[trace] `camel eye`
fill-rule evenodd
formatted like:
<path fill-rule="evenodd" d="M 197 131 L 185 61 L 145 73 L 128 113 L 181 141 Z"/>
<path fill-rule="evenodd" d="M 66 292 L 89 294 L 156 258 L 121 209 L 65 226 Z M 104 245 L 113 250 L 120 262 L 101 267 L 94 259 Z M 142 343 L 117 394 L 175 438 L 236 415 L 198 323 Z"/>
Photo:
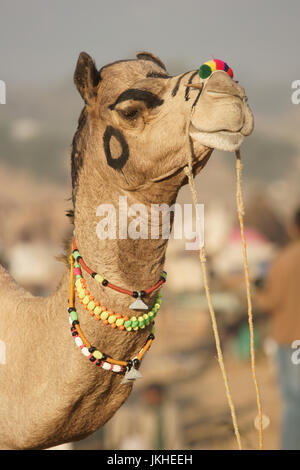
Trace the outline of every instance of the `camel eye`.
<path fill-rule="evenodd" d="M 140 110 L 136 108 L 127 108 L 129 109 L 118 110 L 118 112 L 124 119 L 129 120 L 136 120 L 139 116 L 140 114 Z"/>

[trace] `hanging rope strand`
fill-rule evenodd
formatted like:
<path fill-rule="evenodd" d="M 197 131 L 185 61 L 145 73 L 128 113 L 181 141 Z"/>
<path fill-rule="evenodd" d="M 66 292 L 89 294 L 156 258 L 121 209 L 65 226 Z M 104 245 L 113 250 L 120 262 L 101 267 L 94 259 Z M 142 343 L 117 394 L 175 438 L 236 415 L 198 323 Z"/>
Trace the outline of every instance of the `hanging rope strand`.
<path fill-rule="evenodd" d="M 243 218 L 244 214 L 244 209 L 241 185 L 241 179 L 242 167 L 240 151 L 236 151 L 236 164 L 237 186 L 236 194 L 237 208 L 239 222 L 242 242 L 243 258 L 245 278 L 248 310 L 248 319 L 250 335 L 250 344 L 251 366 L 253 380 L 255 388 L 259 421 L 259 449 L 263 450 L 263 433 L 262 410 L 260 395 L 256 374 L 256 372 L 254 342 L 254 332 L 253 321 L 252 306 L 250 290 L 249 271 L 248 267 L 246 243 L 245 239 L 244 222 Z"/>
<path fill-rule="evenodd" d="M 206 267 L 206 263 L 205 250 L 203 246 L 199 252 L 199 256 L 202 270 L 204 285 L 211 319 L 213 332 L 215 339 L 218 360 L 222 375 L 225 387 L 226 393 L 227 398 L 230 410 L 235 434 L 239 450 L 242 450 L 242 446 L 235 410 L 230 390 L 226 372 L 223 357 L 215 314 L 212 303 L 211 298 L 208 282 L 207 272 Z M 188 167 L 185 167 L 185 171 L 188 177 L 189 184 L 192 195 L 193 202 L 197 218 L 197 195 L 194 182 L 192 164 L 192 154 L 189 152 Z"/>

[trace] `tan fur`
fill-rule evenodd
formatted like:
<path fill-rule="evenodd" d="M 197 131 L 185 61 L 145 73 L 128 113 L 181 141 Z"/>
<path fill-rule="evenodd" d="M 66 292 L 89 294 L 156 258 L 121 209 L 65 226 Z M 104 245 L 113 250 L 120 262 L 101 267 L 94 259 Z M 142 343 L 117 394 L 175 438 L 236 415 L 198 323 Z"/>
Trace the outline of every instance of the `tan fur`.
<path fill-rule="evenodd" d="M 185 100 L 187 82 L 192 72 L 182 79 L 176 96 L 171 95 L 179 77 L 161 78 L 146 78 L 148 73 L 166 73 L 164 69 L 143 52 L 139 60 L 116 63 L 103 68 L 99 82 L 93 61 L 84 52 L 79 58 L 75 74 L 75 82 L 85 102 L 85 120 L 78 132 L 76 153 L 80 155 L 81 161 L 74 176 L 75 228 L 78 247 L 87 264 L 116 284 L 131 289 L 146 289 L 158 280 L 164 265 L 167 240 L 120 240 L 99 240 L 96 234 L 96 209 L 100 203 L 118 204 L 119 195 L 127 196 L 129 205 L 140 201 L 150 209 L 152 203 L 174 203 L 180 186 L 186 183 L 184 168 L 191 148 L 188 133 L 191 108 L 199 90 L 190 88 L 189 101 Z M 0 339 L 6 343 L 6 364 L 0 366 L 0 448 L 19 449 L 44 448 L 83 438 L 104 424 L 126 400 L 131 390 L 131 385 L 121 385 L 122 376 L 95 367 L 78 350 L 70 333 L 67 311 L 69 272 L 67 267 L 56 293 L 48 298 L 35 298 L 16 285 L 7 272 L 0 266 Z M 203 145 L 200 139 L 193 138 L 194 152 L 194 168 L 195 174 L 204 166 L 214 147 L 222 148 L 226 138 L 219 139 L 218 131 L 239 132 L 243 135 L 249 135 L 253 125 L 251 112 L 247 106 L 243 89 L 223 72 L 216 72 L 207 82 L 193 113 L 192 122 L 194 135 L 202 131 L 211 133 L 211 148 Z M 124 360 L 134 356 L 144 343 L 150 328 L 136 332 L 116 331 L 95 321 L 77 304 L 81 327 L 93 345 L 115 358 Z M 121 172 L 108 166 L 103 149 L 103 135 L 107 125 L 121 130 L 129 145 L 130 155 Z M 85 276 L 90 291 L 108 307 L 130 315 L 137 314 L 128 308 L 131 298 L 99 286 L 89 277 Z M 165 100 L 162 106 L 147 108 L 144 103 L 133 100 L 119 103 L 114 111 L 108 108 L 128 88 L 148 90 Z M 141 111 L 137 119 L 130 121 L 123 119 L 119 112 L 131 106 Z M 112 140 L 111 151 L 114 158 L 119 157 L 120 145 Z M 150 305 L 154 298 L 152 294 L 146 301 Z M 200 83 L 200 78 L 195 75 L 194 82 Z"/>

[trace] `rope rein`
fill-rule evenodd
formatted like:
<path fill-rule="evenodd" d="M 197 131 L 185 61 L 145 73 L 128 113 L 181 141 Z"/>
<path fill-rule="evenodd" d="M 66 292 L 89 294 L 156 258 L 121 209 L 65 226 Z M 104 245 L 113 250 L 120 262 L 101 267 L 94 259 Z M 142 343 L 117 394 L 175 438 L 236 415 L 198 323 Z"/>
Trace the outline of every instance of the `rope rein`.
<path fill-rule="evenodd" d="M 263 450 L 263 425 L 261 401 L 256 374 L 254 339 L 253 317 L 252 310 L 252 306 L 250 289 L 249 272 L 247 257 L 247 252 L 244 225 L 244 205 L 243 203 L 241 179 L 242 167 L 240 151 L 236 150 L 236 165 L 237 187 L 236 192 L 237 210 L 240 227 L 240 230 L 242 242 L 243 259 L 245 279 L 247 297 L 248 313 L 248 319 L 250 335 L 250 345 L 251 367 L 254 386 L 255 388 L 259 422 L 258 430 L 259 434 L 259 449 Z"/>
<path fill-rule="evenodd" d="M 250 334 L 250 350 L 252 375 L 255 388 L 259 420 L 259 449 L 263 450 L 263 435 L 262 410 L 259 390 L 256 375 L 253 322 L 252 307 L 250 289 L 249 275 L 243 217 L 244 213 L 243 204 L 243 200 L 241 188 L 241 172 L 242 168 L 241 161 L 240 152 L 236 151 L 236 158 L 237 189 L 236 191 L 237 209 L 240 226 L 243 250 L 243 260 L 245 276 L 247 296 L 248 312 L 248 319 Z M 223 357 L 215 313 L 212 303 L 208 280 L 206 265 L 206 257 L 204 245 L 199 251 L 199 256 L 202 272 L 204 285 L 212 326 L 217 352 L 217 356 L 225 387 L 226 395 L 231 414 L 234 431 L 239 450 L 242 450 L 241 439 L 235 409 L 231 394 Z M 193 203 L 195 209 L 196 217 L 198 217 L 197 206 L 198 202 L 193 173 L 192 160 L 193 157 L 191 152 L 188 153 L 188 164 L 184 169 L 188 179 L 189 186 L 191 191 Z"/>

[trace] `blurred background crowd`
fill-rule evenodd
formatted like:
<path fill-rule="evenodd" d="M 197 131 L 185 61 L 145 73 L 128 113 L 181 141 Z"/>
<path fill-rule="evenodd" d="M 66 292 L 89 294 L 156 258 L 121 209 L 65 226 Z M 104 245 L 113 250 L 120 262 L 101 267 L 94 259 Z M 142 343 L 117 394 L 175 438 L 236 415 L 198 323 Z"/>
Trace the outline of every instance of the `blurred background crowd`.
<path fill-rule="evenodd" d="M 289 224 L 300 203 L 300 136 L 299 131 L 300 107 L 291 103 L 291 84 L 300 72 L 294 59 L 297 55 L 299 3 L 295 1 L 238 2 L 233 0 L 206 3 L 191 1 L 140 2 L 136 1 L 86 2 L 84 6 L 78 1 L 51 2 L 30 0 L 23 2 L 0 0 L 0 78 L 7 83 L 7 104 L 0 106 L 0 260 L 19 283 L 37 295 L 46 295 L 56 289 L 63 267 L 54 257 L 62 254 L 62 240 L 70 234 L 71 226 L 64 213 L 70 208 L 70 145 L 82 104 L 72 82 L 72 76 L 79 51 L 85 50 L 95 58 L 98 67 L 114 60 L 134 57 L 138 50 L 150 50 L 161 57 L 172 75 L 199 67 L 211 54 L 228 62 L 234 70 L 236 79 L 245 87 L 255 118 L 255 131 L 242 147 L 246 235 L 252 290 L 256 290 L 267 274 L 271 263 L 290 242 Z M 168 247 L 166 267 L 168 280 L 163 289 L 164 299 L 156 324 L 156 340 L 141 369 L 145 378 L 137 383 L 129 399 L 108 424 L 88 439 L 69 445 L 75 449 L 235 449 L 230 415 L 217 359 L 197 252 L 184 250 L 185 241 L 171 240 Z M 213 304 L 216 312 L 227 369 L 244 445 L 250 449 L 257 447 L 256 404 L 249 362 L 249 339 L 241 244 L 235 202 L 235 155 L 216 151 L 196 181 L 199 201 L 205 206 L 205 239 Z M 265 448 L 280 448 L 281 404 L 275 358 L 276 344 L 269 328 L 269 316 L 254 296 L 255 338 L 258 378 L 261 390 L 265 428 Z M 178 203 L 192 203 L 188 187 L 180 191 Z"/>

